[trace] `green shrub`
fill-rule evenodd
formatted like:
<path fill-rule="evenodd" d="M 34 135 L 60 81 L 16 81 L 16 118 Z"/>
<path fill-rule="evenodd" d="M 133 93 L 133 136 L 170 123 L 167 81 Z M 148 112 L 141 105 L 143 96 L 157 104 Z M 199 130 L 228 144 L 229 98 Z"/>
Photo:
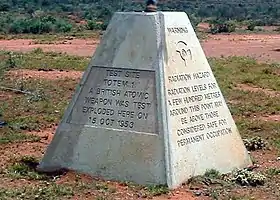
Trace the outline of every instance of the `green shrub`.
<path fill-rule="evenodd" d="M 254 151 L 260 149 L 264 149 L 266 147 L 266 143 L 262 138 L 258 137 L 252 137 L 254 138 L 246 139 L 243 140 L 244 144 L 248 151 Z"/>
<path fill-rule="evenodd" d="M 254 21 L 250 21 L 247 27 L 247 30 L 254 31 L 256 26 L 256 22 Z"/>
<path fill-rule="evenodd" d="M 233 172 L 230 177 L 229 180 L 236 183 L 237 184 L 244 186 L 254 186 L 254 187 L 258 185 L 264 185 L 266 178 L 265 176 L 259 173 L 251 171 L 252 170 L 246 169 L 238 169 Z"/>
<path fill-rule="evenodd" d="M 210 25 L 210 31 L 212 34 L 221 33 L 227 33 L 234 32 L 236 28 L 236 26 L 234 22 L 227 22 L 217 21 L 213 21 Z"/>
<path fill-rule="evenodd" d="M 102 28 L 102 24 L 98 23 L 97 22 L 92 20 L 88 20 L 87 23 L 86 29 L 87 28 L 89 30 L 101 30 Z"/>
<path fill-rule="evenodd" d="M 51 16 L 46 16 L 42 17 L 30 18 L 25 18 L 15 19 L 11 24 L 9 29 L 9 33 L 17 34 L 24 33 L 40 34 L 44 33 L 57 32 L 68 32 L 72 30 L 72 24 L 62 19 L 57 19 Z"/>

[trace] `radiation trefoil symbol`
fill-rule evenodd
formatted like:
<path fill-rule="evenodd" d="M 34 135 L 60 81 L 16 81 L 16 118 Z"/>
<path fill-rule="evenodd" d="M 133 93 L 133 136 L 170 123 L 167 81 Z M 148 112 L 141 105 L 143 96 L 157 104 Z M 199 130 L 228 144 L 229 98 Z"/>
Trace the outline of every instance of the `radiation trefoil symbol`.
<path fill-rule="evenodd" d="M 188 46 L 184 41 L 180 41 L 177 43 L 176 52 L 178 52 L 182 60 L 184 61 L 185 65 L 186 66 L 187 66 L 187 62 L 188 60 L 192 60 L 192 53 L 190 48 L 188 48 Z"/>

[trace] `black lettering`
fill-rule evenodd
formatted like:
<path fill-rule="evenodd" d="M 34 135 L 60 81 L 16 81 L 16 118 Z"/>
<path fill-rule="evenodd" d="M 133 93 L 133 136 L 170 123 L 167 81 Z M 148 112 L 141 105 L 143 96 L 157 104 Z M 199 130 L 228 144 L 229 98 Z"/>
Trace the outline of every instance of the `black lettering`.
<path fill-rule="evenodd" d="M 177 135 L 180 136 L 193 133 L 196 133 L 200 131 L 204 131 L 206 128 L 205 124 L 200 124 L 198 125 L 190 126 L 185 128 L 179 129 L 177 131 Z"/>
<path fill-rule="evenodd" d="M 139 119 L 142 119 L 147 120 L 148 116 L 148 113 L 139 112 L 137 115 L 138 120 Z"/>
<path fill-rule="evenodd" d="M 130 121 L 120 120 L 118 120 L 118 123 L 119 127 L 124 128 L 131 128 L 131 130 L 134 126 L 134 122 Z"/>
<path fill-rule="evenodd" d="M 110 116 L 114 115 L 114 111 L 113 109 L 101 108 L 102 107 L 98 108 L 94 107 L 83 106 L 83 113 L 87 114 L 91 114 L 104 115 Z"/>
<path fill-rule="evenodd" d="M 120 100 L 116 99 L 115 102 L 116 102 L 116 106 L 124 107 L 128 107 L 129 105 L 129 101 Z"/>
<path fill-rule="evenodd" d="M 89 117 L 89 119 L 92 124 L 96 124 L 97 120 L 97 118 L 95 117 L 91 118 L 93 117 Z"/>
<path fill-rule="evenodd" d="M 188 145 L 188 144 L 197 143 L 201 141 L 205 140 L 205 135 L 203 134 L 199 135 L 195 135 L 197 136 L 188 137 L 183 139 L 181 139 L 177 141 L 178 147 L 182 147 Z"/>
<path fill-rule="evenodd" d="M 219 116 L 219 115 L 218 111 L 212 111 L 208 113 L 205 113 L 206 120 L 207 119 L 218 118 Z"/>
<path fill-rule="evenodd" d="M 205 119 L 203 114 L 199 114 L 197 115 L 190 116 L 190 122 L 194 122 L 206 120 Z"/>
<path fill-rule="evenodd" d="M 210 93 L 204 94 L 205 99 L 211 100 L 212 99 L 219 98 L 221 96 L 220 93 L 221 92 L 214 92 Z"/>
<path fill-rule="evenodd" d="M 170 116 L 176 116 L 186 114 L 188 113 L 188 108 L 186 107 L 182 107 L 184 108 L 171 109 L 170 112 Z"/>
<path fill-rule="evenodd" d="M 215 107 L 218 108 L 216 107 L 221 107 L 223 105 L 222 101 L 216 101 L 218 102 L 214 102 Z"/>
<path fill-rule="evenodd" d="M 217 84 L 215 83 L 208 83 L 208 88 L 211 89 L 217 89 Z"/>
<path fill-rule="evenodd" d="M 127 97 L 131 98 L 135 99 L 133 98 L 145 99 L 145 100 L 149 98 L 149 93 L 147 92 L 131 91 L 129 90 L 127 91 L 125 91 L 124 96 Z"/>
<path fill-rule="evenodd" d="M 107 69 L 106 72 L 107 72 L 107 76 L 112 77 L 120 77 L 122 72 L 122 70 L 111 70 Z"/>
<path fill-rule="evenodd" d="M 209 129 L 214 128 L 218 128 L 218 124 L 217 121 L 211 121 L 213 122 L 208 122 L 207 125 L 208 130 Z"/>
<path fill-rule="evenodd" d="M 213 109 L 214 108 L 213 103 L 214 102 L 209 102 L 211 103 L 205 103 L 201 104 L 201 110 L 206 110 Z"/>
<path fill-rule="evenodd" d="M 100 104 L 105 106 L 108 105 L 110 105 L 111 107 L 112 103 L 112 99 L 102 98 L 89 97 L 85 97 L 85 102 L 83 103 L 87 104 L 98 105 Z"/>
<path fill-rule="evenodd" d="M 218 137 L 229 134 L 233 133 L 232 132 L 231 128 L 227 128 L 219 130 L 216 131 L 212 131 L 206 134 L 207 139 L 210 139 Z"/>
<path fill-rule="evenodd" d="M 200 111 L 200 109 L 199 105 L 192 105 L 194 106 L 189 106 L 190 111 L 192 112 L 196 112 Z"/>
<path fill-rule="evenodd" d="M 110 87 L 128 87 L 129 82 L 125 80 L 109 79 L 105 78 L 104 81 L 105 86 Z"/>
<path fill-rule="evenodd" d="M 134 104 L 134 108 L 141 110 L 139 109 L 144 109 L 142 110 L 150 108 L 151 104 L 152 103 L 146 102 L 134 101 L 133 104 Z"/>
<path fill-rule="evenodd" d="M 188 32 L 188 31 L 187 27 L 170 27 L 172 28 L 167 28 L 167 31 L 172 34 L 172 33 L 177 34 L 189 33 Z"/>
<path fill-rule="evenodd" d="M 125 77 L 132 78 L 134 78 L 139 79 L 140 77 L 140 72 L 134 71 L 126 71 L 125 73 Z"/>
<path fill-rule="evenodd" d="M 121 117 L 125 118 L 129 118 L 133 119 L 135 114 L 135 112 L 134 111 L 122 110 L 118 110 L 118 116 Z"/>
<path fill-rule="evenodd" d="M 174 75 L 168 76 L 169 83 L 180 82 L 187 82 L 191 80 L 192 80 L 192 78 L 191 74 L 177 74 L 179 75 Z"/>
<path fill-rule="evenodd" d="M 177 95 L 190 93 L 191 91 L 189 87 L 179 87 L 181 88 L 168 89 L 168 95 L 171 96 Z"/>
<path fill-rule="evenodd" d="M 99 95 L 107 96 L 111 97 L 112 95 L 112 97 L 121 96 L 121 92 L 120 90 L 110 89 L 97 88 L 97 90 L 96 94 Z"/>
<path fill-rule="evenodd" d="M 220 126 L 227 125 L 227 120 L 225 119 L 220 119 L 218 123 L 219 125 Z"/>
<path fill-rule="evenodd" d="M 176 99 L 178 98 L 174 99 L 172 99 L 173 106 L 179 105 L 183 103 L 182 99 L 180 98 Z"/>
<path fill-rule="evenodd" d="M 198 102 L 203 100 L 203 96 L 201 95 L 193 95 L 195 96 L 184 97 L 183 99 L 185 104 L 196 102 Z"/>
<path fill-rule="evenodd" d="M 192 90 L 192 92 L 198 92 L 207 90 L 207 85 L 205 84 L 201 84 L 199 85 L 195 85 L 191 86 Z"/>
<path fill-rule="evenodd" d="M 181 124 L 183 125 L 188 123 L 187 117 L 183 117 L 182 119 L 181 117 Z"/>
<path fill-rule="evenodd" d="M 205 79 L 210 77 L 210 72 L 197 72 L 199 73 L 194 73 L 193 75 L 193 79 Z"/>

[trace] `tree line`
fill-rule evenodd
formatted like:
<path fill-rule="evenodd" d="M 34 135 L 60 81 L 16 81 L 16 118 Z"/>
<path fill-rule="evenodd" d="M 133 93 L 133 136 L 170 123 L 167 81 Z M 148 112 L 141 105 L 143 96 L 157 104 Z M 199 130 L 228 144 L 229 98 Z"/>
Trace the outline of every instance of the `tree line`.
<path fill-rule="evenodd" d="M 145 4 L 145 0 L 141 1 L 121 0 L 108 0 L 104 1 L 98 0 L 1 0 L 0 5 L 0 33 L 11 33 L 15 34 L 22 33 L 29 33 L 38 34 L 56 32 L 54 33 L 65 32 L 69 32 L 74 29 L 79 30 L 85 29 L 92 30 L 104 30 L 106 27 L 113 13 L 117 11 L 140 11 L 144 10 Z M 175 0 L 171 1 L 159 1 L 158 9 L 164 11 L 185 11 L 189 16 L 193 25 L 196 25 L 203 20 L 208 20 L 213 26 L 210 30 L 216 31 L 231 30 L 233 27 L 230 21 L 241 22 L 247 21 L 249 30 L 254 28 L 254 26 L 267 25 L 280 25 L 280 0 L 273 0 L 269 1 L 263 0 L 200 0 L 195 1 L 191 0 Z M 78 22 L 82 21 L 86 21 L 86 25 L 80 25 Z"/>

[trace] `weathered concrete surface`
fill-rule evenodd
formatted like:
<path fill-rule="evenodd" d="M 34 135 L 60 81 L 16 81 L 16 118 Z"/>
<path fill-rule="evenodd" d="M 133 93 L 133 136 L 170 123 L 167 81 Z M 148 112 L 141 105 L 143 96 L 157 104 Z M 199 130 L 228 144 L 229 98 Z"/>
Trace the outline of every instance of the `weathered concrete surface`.
<path fill-rule="evenodd" d="M 228 172 L 237 167 L 244 167 L 251 162 L 219 88 L 197 38 L 186 14 L 175 12 L 158 12 L 154 13 L 116 13 L 113 17 L 100 44 L 95 53 L 58 128 L 54 138 L 40 164 L 40 169 L 48 171 L 63 167 L 101 176 L 105 178 L 125 181 L 134 181 L 140 184 L 168 184 L 170 188 L 175 188 L 192 176 L 202 174 L 208 169 L 214 169 L 224 172 Z"/>
<path fill-rule="evenodd" d="M 142 184 L 166 184 L 165 168 L 164 145 L 161 115 L 162 110 L 157 97 L 160 93 L 156 94 L 160 87 L 160 82 L 156 83 L 159 75 L 156 71 L 162 63 L 158 57 L 161 50 L 161 45 L 159 14 L 131 13 L 116 13 L 113 17 L 110 24 L 85 73 L 57 131 L 40 165 L 41 170 L 52 170 L 56 168 L 64 167 L 101 176 L 105 178 L 132 181 Z"/>
<path fill-rule="evenodd" d="M 166 106 L 168 121 L 168 147 L 169 151 L 167 161 L 170 172 L 170 186 L 177 186 L 192 176 L 204 174 L 207 169 L 215 169 L 223 173 L 229 172 L 235 168 L 244 167 L 252 163 L 249 157 L 222 94 L 202 49 L 198 39 L 185 13 L 164 13 L 162 18 L 165 28 L 165 38 L 167 61 L 164 68 L 165 82 L 165 90 Z M 174 32 L 171 28 L 180 27 L 180 33 Z"/>

